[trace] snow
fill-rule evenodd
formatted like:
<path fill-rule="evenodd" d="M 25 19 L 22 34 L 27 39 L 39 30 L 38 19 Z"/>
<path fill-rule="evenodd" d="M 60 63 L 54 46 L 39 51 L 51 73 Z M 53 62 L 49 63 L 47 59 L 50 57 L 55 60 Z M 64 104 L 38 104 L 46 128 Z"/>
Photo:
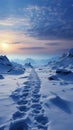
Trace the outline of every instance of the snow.
<path fill-rule="evenodd" d="M 27 81 L 27 78 L 21 79 L 20 79 L 20 75 L 13 75 L 3 74 L 4 79 L 2 80 L 0 80 L 0 130 L 1 128 L 1 127 L 7 125 L 11 119 L 13 114 L 14 114 L 15 111 L 17 111 L 16 105 L 14 101 L 12 100 L 11 96 L 14 90 L 15 92 L 16 89 L 20 89 L 20 87 L 23 81 Z M 28 71 L 26 71 L 25 76 L 27 75 L 28 76 L 30 71 L 30 69 L 28 73 Z M 21 76 L 22 77 L 25 75 L 23 74 Z"/>
<path fill-rule="evenodd" d="M 27 65 L 25 69 L 22 67 L 17 66 L 8 70 L 7 61 L 4 64 L 5 68 L 5 72 L 3 70 L 0 76 L 0 130 L 70 130 L 68 129 L 73 130 L 73 57 L 71 56 L 66 55 L 62 57 L 57 61 L 55 61 L 49 62 L 49 64 L 45 66 L 32 67 Z M 72 55 L 72 53 L 71 49 L 69 53 L 71 53 Z M 0 64 L 1 66 L 2 62 L 2 60 Z"/>
<path fill-rule="evenodd" d="M 48 66 L 46 70 L 45 66 L 42 71 L 41 70 L 40 72 L 38 68 L 37 70 L 39 74 L 40 79 L 42 80 L 40 92 L 42 95 L 42 101 L 43 101 L 45 105 L 44 106 L 46 110 L 48 116 L 51 123 L 48 129 L 55 130 L 66 130 L 64 129 L 68 130 L 70 126 L 70 130 L 72 130 L 73 128 L 72 122 L 73 120 L 73 97 L 72 84 L 69 83 L 72 83 L 67 80 L 59 80 L 49 81 L 48 78 L 50 72 L 50 68 Z"/>

